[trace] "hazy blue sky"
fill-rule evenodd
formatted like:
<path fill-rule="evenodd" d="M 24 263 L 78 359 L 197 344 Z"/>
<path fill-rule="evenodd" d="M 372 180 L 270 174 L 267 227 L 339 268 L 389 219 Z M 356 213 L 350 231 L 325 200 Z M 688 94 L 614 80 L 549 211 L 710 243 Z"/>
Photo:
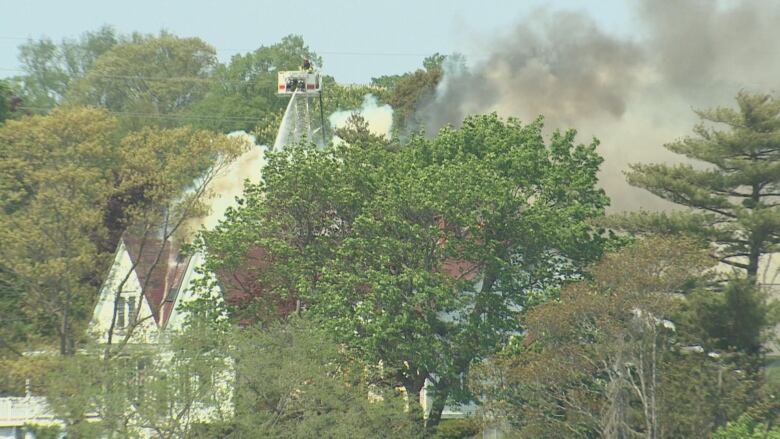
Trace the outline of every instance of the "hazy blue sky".
<path fill-rule="evenodd" d="M 373 76 L 408 71 L 418 67 L 425 54 L 463 52 L 471 59 L 476 58 L 493 36 L 499 35 L 526 15 L 541 7 L 553 10 L 585 10 L 609 31 L 624 34 L 633 30 L 629 8 L 630 0 L 448 0 L 396 0 L 380 2 L 351 0 L 306 1 L 230 0 L 137 0 L 127 1 L 99 0 L 0 0 L 0 76 L 11 76 L 19 73 L 7 69 L 18 69 L 17 48 L 26 38 L 46 36 L 58 41 L 64 37 L 73 37 L 106 24 L 111 25 L 121 32 L 156 32 L 163 28 L 181 36 L 198 36 L 214 46 L 221 60 L 228 60 L 232 54 L 250 51 L 261 45 L 272 44 L 287 34 L 301 34 L 312 48 L 324 56 L 325 71 L 341 82 L 366 82 Z"/>

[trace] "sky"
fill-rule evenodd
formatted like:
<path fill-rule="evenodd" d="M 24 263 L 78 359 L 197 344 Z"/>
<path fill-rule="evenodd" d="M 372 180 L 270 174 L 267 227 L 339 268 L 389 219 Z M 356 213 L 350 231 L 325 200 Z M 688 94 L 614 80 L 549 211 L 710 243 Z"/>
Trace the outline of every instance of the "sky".
<path fill-rule="evenodd" d="M 780 0 L 401 0 L 378 2 L 351 0 L 252 1 L 248 0 L 137 0 L 120 2 L 111 0 L 0 0 L 0 77 L 20 74 L 16 47 L 30 38 L 48 37 L 58 42 L 109 24 L 121 33 L 156 33 L 163 29 L 183 37 L 197 36 L 214 46 L 221 60 L 275 43 L 290 34 L 302 35 L 309 46 L 325 59 L 321 70 L 341 83 L 368 83 L 372 77 L 410 72 L 420 67 L 424 57 L 434 53 L 465 55 L 467 66 L 445 62 L 443 76 L 434 93 L 418 103 L 418 115 L 431 135 L 446 125 L 458 126 L 466 116 L 494 112 L 503 117 L 516 117 L 525 122 L 544 116 L 546 135 L 557 129 L 577 128 L 579 141 L 600 140 L 599 151 L 604 159 L 599 178 L 615 210 L 666 209 L 671 205 L 643 190 L 627 185 L 625 174 L 633 163 L 680 163 L 680 156 L 665 149 L 663 145 L 690 134 L 699 117 L 691 110 L 733 105 L 737 92 L 776 93 L 780 90 Z"/>
<path fill-rule="evenodd" d="M 55 41 L 73 37 L 108 24 L 123 33 L 133 32 L 152 33 L 165 29 L 181 36 L 197 36 L 214 46 L 221 60 L 226 62 L 232 54 L 249 52 L 262 45 L 270 45 L 290 34 L 301 34 L 309 46 L 324 57 L 324 71 L 343 83 L 365 83 L 376 76 L 406 72 L 418 68 L 423 58 L 433 53 L 463 53 L 471 60 L 479 59 L 481 53 L 487 52 L 493 39 L 538 9 L 582 11 L 591 16 L 607 31 L 624 34 L 632 32 L 634 28 L 626 0 L 560 0 L 554 1 L 532 0 L 398 0 L 381 2 L 352 0 L 303 0 L 299 2 L 258 0 L 138 0 L 128 1 L 98 0 L 0 0 L 0 77 L 18 75 L 17 47 L 28 38 L 49 37 Z"/>

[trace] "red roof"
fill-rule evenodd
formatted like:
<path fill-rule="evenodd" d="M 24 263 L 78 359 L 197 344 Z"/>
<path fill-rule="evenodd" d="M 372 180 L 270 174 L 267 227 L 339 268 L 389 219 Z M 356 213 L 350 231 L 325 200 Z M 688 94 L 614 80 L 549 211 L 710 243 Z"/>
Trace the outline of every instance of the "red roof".
<path fill-rule="evenodd" d="M 465 280 L 470 281 L 474 279 L 479 272 L 480 268 L 478 264 L 466 260 L 446 259 L 442 265 L 442 272 L 449 275 L 457 280 Z"/>
<path fill-rule="evenodd" d="M 264 272 L 275 262 L 267 250 L 261 247 L 253 247 L 246 252 L 246 262 L 239 267 L 218 269 L 215 274 L 222 290 L 227 304 L 238 307 L 246 306 L 256 299 L 263 298 L 271 301 L 265 304 L 272 315 L 284 317 L 290 314 L 296 309 L 297 301 L 294 292 L 290 292 L 289 296 L 284 298 L 264 297 L 267 288 L 260 280 Z"/>
<path fill-rule="evenodd" d="M 166 325 L 171 314 L 189 262 L 191 258 L 181 256 L 177 248 L 168 241 L 163 244 L 162 239 L 147 237 L 137 237 L 125 235 L 123 239 L 145 297 L 157 325 L 162 327 Z"/>

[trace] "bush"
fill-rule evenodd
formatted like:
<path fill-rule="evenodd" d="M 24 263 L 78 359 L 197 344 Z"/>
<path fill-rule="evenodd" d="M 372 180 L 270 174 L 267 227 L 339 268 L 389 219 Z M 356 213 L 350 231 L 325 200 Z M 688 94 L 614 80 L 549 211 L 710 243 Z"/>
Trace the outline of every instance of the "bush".
<path fill-rule="evenodd" d="M 466 417 L 468 418 L 454 419 L 444 419 L 437 427 L 432 439 L 467 439 L 472 438 L 481 432 L 481 427 L 478 421 L 472 417 Z"/>

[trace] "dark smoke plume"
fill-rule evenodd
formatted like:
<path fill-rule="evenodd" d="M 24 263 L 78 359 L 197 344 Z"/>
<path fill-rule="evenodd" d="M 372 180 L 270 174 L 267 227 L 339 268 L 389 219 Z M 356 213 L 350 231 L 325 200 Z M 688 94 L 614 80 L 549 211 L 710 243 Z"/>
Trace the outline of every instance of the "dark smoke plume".
<path fill-rule="evenodd" d="M 637 0 L 632 4 L 641 27 L 633 40 L 605 33 L 587 14 L 571 12 L 550 13 L 539 11 L 526 18 L 508 33 L 481 49 L 489 55 L 472 68 L 449 65 L 434 97 L 421 105 L 421 119 L 426 121 L 428 131 L 432 132 L 447 124 L 458 125 L 466 115 L 493 111 L 529 122 L 542 113 L 549 129 L 577 128 L 584 143 L 594 136 L 602 140 L 601 151 L 605 158 L 601 177 L 602 183 L 613 201 L 613 209 L 666 208 L 670 206 L 646 192 L 627 186 L 623 174 L 629 162 L 674 161 L 680 158 L 662 149 L 662 144 L 688 134 L 696 120 L 692 109 L 731 105 L 738 90 L 774 92 L 780 80 L 780 2 L 751 0 L 726 3 L 709 0 Z"/>

